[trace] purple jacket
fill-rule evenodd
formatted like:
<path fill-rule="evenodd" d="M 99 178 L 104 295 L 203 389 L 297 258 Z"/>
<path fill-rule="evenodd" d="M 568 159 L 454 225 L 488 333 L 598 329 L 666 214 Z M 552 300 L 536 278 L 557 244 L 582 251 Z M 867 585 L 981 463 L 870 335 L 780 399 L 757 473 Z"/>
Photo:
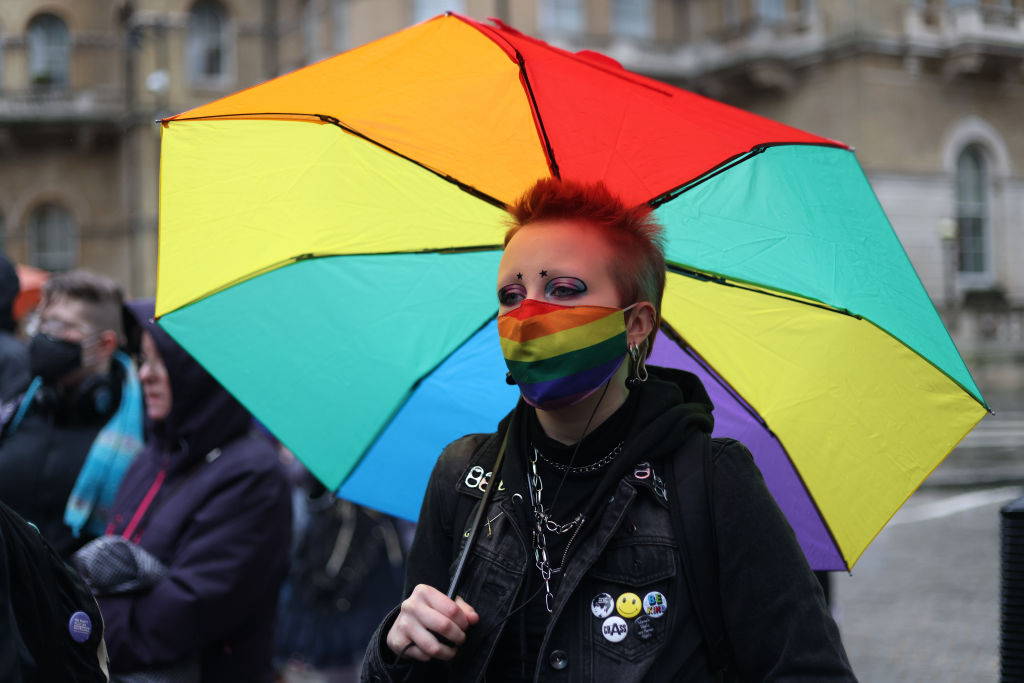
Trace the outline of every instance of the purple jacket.
<path fill-rule="evenodd" d="M 182 349 L 148 320 L 152 313 L 151 303 L 148 309 L 133 304 L 133 312 L 152 335 L 169 374 L 173 399 L 171 415 L 154 425 L 146 447 L 126 474 L 113 507 L 113 520 L 107 533 L 127 535 L 169 567 L 168 575 L 147 592 L 99 598 L 112 668 L 116 672 L 128 672 L 170 663 L 201 651 L 203 681 L 273 681 L 271 658 L 278 591 L 287 571 L 291 524 L 290 486 L 274 449 L 263 435 L 253 430 L 251 415 Z"/>

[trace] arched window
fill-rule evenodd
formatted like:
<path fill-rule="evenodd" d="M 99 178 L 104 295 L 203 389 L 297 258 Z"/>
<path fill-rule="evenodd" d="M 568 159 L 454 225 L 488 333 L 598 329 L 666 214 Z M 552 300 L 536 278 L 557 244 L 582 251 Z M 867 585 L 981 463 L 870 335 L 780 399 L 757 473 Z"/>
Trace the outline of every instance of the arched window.
<path fill-rule="evenodd" d="M 612 7 L 612 29 L 615 35 L 641 40 L 650 40 L 653 36 L 652 0 L 613 0 Z"/>
<path fill-rule="evenodd" d="M 64 208 L 56 204 L 48 203 L 36 207 L 29 216 L 27 231 L 29 246 L 29 256 L 30 264 L 48 271 L 72 270 L 77 264 L 77 242 L 73 220 L 70 213 Z"/>
<path fill-rule="evenodd" d="M 584 8 L 582 0 L 540 0 L 538 22 L 542 33 L 555 34 L 575 35 L 584 34 L 586 27 L 584 12 Z"/>
<path fill-rule="evenodd" d="M 989 223 L 990 219 L 989 202 L 989 171 L 984 151 L 979 144 L 970 144 L 961 151 L 957 159 L 956 168 L 956 204 L 958 235 L 959 273 L 981 275 L 989 271 L 990 251 Z"/>
<path fill-rule="evenodd" d="M 228 40 L 228 21 L 226 12 L 223 6 L 215 0 L 197 0 L 189 11 L 187 44 L 189 72 L 193 82 L 206 82 L 223 80 L 227 74 Z"/>
<path fill-rule="evenodd" d="M 63 20 L 52 14 L 39 14 L 29 22 L 27 36 L 30 82 L 37 87 L 66 87 L 69 79 L 70 49 L 70 39 L 67 27 Z"/>

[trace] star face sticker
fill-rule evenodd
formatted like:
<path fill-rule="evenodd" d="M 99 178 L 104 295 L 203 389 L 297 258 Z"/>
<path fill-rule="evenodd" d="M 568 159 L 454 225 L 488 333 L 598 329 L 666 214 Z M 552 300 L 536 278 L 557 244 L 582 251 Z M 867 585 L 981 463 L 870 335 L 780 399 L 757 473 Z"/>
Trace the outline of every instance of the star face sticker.
<path fill-rule="evenodd" d="M 540 272 L 540 276 L 543 277 L 547 277 L 548 273 L 548 271 L 546 270 L 541 270 Z"/>
<path fill-rule="evenodd" d="M 523 275 L 520 271 L 516 276 L 518 280 L 522 280 L 523 279 Z"/>

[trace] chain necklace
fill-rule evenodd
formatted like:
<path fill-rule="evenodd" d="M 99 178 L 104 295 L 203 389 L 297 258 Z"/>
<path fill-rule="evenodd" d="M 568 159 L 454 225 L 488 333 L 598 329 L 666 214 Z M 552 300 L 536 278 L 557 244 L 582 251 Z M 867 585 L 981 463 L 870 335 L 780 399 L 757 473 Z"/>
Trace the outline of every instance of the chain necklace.
<path fill-rule="evenodd" d="M 615 459 L 621 451 L 624 442 L 620 441 L 608 454 L 598 461 L 584 466 L 568 466 L 558 462 L 550 460 L 543 455 L 544 454 L 534 447 L 534 451 L 541 460 L 551 467 L 557 470 L 574 474 L 593 472 L 603 468 Z"/>
<path fill-rule="evenodd" d="M 552 602 L 553 598 L 550 582 L 552 575 L 563 571 L 568 552 L 584 522 L 584 516 L 579 512 L 571 522 L 560 524 L 553 520 L 545 509 L 542 502 L 543 483 L 537 470 L 537 460 L 540 452 L 534 447 L 532 456 L 530 460 L 531 472 L 528 476 L 529 490 L 534 518 L 534 528 L 532 532 L 536 566 L 545 585 L 545 606 L 549 614 L 553 612 Z M 545 531 L 562 534 L 573 532 L 567 543 L 560 563 L 557 568 L 551 566 L 548 555 Z"/>

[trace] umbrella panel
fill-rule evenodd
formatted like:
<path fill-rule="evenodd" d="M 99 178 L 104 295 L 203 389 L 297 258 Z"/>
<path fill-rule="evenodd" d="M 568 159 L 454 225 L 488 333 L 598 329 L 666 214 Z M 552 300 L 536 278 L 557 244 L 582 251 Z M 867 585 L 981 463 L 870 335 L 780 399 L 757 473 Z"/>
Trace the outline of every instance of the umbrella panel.
<path fill-rule="evenodd" d="M 985 408 L 934 366 L 866 320 L 784 298 L 669 273 L 662 316 L 712 368 L 729 368 L 721 373 L 733 391 L 751 406 L 778 438 L 832 533 L 847 566 L 851 566 L 889 518 L 973 426 L 987 413 Z"/>
<path fill-rule="evenodd" d="M 811 566 L 820 570 L 843 570 L 847 568 L 828 530 L 808 493 L 779 441 L 743 401 L 729 390 L 728 385 L 711 370 L 688 353 L 674 340 L 663 333 L 655 345 L 650 360 L 650 364 L 686 370 L 698 376 L 706 388 L 714 406 L 714 437 L 736 438 L 748 448 L 765 479 L 766 484 L 789 521 Z"/>
<path fill-rule="evenodd" d="M 330 488 L 337 488 L 406 400 L 412 388 L 495 314 L 494 275 L 501 252 L 471 252 L 455 254 L 404 254 L 313 259 L 277 269 L 161 317 L 160 324 L 250 410 Z"/>
<path fill-rule="evenodd" d="M 444 250 L 500 245 L 503 241 L 505 213 L 424 169 L 334 126 L 294 121 L 222 120 L 179 123 L 163 129 L 161 172 L 161 212 L 157 316 L 300 257 Z"/>
<path fill-rule="evenodd" d="M 803 145 L 771 147 L 671 200 L 657 209 L 657 216 L 666 228 L 666 258 L 672 263 L 779 292 L 786 292 L 864 317 L 897 338 L 942 370 L 980 401 L 980 394 L 871 189 L 852 152 L 843 149 Z"/>
<path fill-rule="evenodd" d="M 466 434 L 493 432 L 500 420 L 514 407 L 519 396 L 518 388 L 507 384 L 504 380 L 507 369 L 499 348 L 496 321 L 491 321 L 416 386 L 408 400 L 338 491 L 338 496 L 411 520 L 417 519 L 426 484 L 438 456 L 447 444 Z"/>

